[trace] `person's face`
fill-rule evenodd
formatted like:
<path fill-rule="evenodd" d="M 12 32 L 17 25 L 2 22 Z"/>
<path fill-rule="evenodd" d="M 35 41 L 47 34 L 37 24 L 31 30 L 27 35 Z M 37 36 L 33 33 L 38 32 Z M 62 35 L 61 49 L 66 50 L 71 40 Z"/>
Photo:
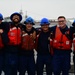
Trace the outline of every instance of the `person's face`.
<path fill-rule="evenodd" d="M 42 30 L 46 32 L 47 30 L 48 32 L 49 27 L 50 26 L 46 24 L 41 26 Z"/>
<path fill-rule="evenodd" d="M 60 28 L 64 28 L 66 25 L 66 19 L 62 18 L 59 18 L 58 20 L 58 24 Z"/>
<path fill-rule="evenodd" d="M 27 23 L 26 25 L 26 29 L 29 31 L 32 29 L 33 25 L 31 23 Z"/>
<path fill-rule="evenodd" d="M 13 21 L 17 23 L 18 21 L 19 23 L 20 17 L 18 15 L 14 15 L 12 18 Z"/>

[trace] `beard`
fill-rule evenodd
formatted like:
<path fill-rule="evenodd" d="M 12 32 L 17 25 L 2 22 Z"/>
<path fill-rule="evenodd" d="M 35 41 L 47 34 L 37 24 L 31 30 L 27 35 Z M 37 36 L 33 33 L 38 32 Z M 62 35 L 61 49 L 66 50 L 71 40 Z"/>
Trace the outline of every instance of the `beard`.
<path fill-rule="evenodd" d="M 11 21 L 16 24 L 20 22 L 20 20 L 16 18 Z M 17 19 L 17 21 L 14 20 Z"/>

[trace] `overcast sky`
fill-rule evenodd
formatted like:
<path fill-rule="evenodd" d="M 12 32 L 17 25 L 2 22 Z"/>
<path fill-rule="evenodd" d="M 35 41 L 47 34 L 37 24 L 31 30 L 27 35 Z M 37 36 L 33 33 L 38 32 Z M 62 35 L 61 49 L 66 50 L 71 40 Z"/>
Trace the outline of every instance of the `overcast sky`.
<path fill-rule="evenodd" d="M 14 12 L 19 12 L 22 8 L 24 17 L 26 13 L 27 10 L 27 15 L 32 17 L 37 20 L 42 18 L 45 17 L 50 18 L 48 19 L 53 19 L 53 18 L 57 19 L 58 16 L 63 15 L 67 18 L 74 18 L 75 16 L 75 0 L 0 0 L 0 13 L 2 13 L 4 17 L 9 16 Z"/>

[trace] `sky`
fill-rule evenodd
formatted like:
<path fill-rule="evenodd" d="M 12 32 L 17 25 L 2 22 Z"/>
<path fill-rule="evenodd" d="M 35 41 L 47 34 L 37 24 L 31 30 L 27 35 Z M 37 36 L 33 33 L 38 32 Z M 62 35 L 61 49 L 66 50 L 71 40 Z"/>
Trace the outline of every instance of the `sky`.
<path fill-rule="evenodd" d="M 51 19 L 57 19 L 58 17 L 58 16 L 62 15 L 66 17 L 67 18 L 75 18 L 75 0 L 0 0 L 0 13 L 2 13 L 4 17 L 10 16 L 12 13 L 17 12 L 19 12 L 22 8 L 23 14 L 24 17 L 26 14 L 31 17 L 37 20 L 41 20 L 40 19 L 45 17 Z"/>

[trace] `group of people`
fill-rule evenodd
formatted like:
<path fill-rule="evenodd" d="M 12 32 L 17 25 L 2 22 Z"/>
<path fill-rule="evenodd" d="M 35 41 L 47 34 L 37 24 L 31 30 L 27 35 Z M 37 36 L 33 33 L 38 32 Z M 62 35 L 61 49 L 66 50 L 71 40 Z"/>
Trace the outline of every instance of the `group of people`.
<path fill-rule="evenodd" d="M 60 75 L 62 72 L 62 75 L 69 75 L 69 71 L 71 67 L 70 62 L 71 53 L 73 50 L 74 55 L 73 60 L 75 64 L 75 58 L 74 60 L 75 54 L 75 21 L 73 22 L 72 27 L 69 28 L 66 24 L 66 18 L 63 16 L 59 16 L 58 19 L 58 24 L 52 27 L 50 27 L 50 22 L 48 18 L 42 18 L 40 21 L 40 28 L 34 28 L 33 25 L 35 25 L 34 19 L 31 17 L 26 18 L 23 25 L 21 22 L 22 18 L 22 16 L 18 12 L 14 12 L 16 13 L 11 14 L 10 18 L 11 22 L 2 22 L 3 18 L 3 16 L 0 12 L 0 75 L 1 75 L 3 69 L 5 75 L 17 75 L 17 72 L 19 72 L 19 75 L 25 75 L 26 71 L 28 74 L 29 75 L 43 75 L 44 68 L 45 66 L 46 75 L 52 75 L 52 74 L 56 75 Z M 35 61 L 34 54 L 35 50 L 37 52 L 37 57 Z M 73 45 L 73 49 L 72 51 L 72 47 Z M 75 68 L 74 70 L 75 73 Z M 73 66 L 75 67 L 75 65 Z"/>

